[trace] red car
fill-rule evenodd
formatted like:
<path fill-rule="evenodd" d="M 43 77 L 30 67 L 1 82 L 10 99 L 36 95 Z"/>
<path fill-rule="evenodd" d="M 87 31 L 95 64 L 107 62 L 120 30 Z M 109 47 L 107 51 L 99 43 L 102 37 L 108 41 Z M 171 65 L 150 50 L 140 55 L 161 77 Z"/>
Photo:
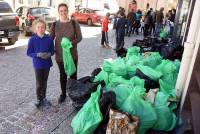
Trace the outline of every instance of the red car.
<path fill-rule="evenodd" d="M 72 16 L 73 17 L 79 22 L 87 23 L 87 25 L 92 26 L 90 25 L 101 24 L 101 19 L 103 18 L 104 14 L 104 12 L 100 10 L 95 10 L 87 8 L 84 8 L 80 9 L 80 10 L 73 13 Z"/>

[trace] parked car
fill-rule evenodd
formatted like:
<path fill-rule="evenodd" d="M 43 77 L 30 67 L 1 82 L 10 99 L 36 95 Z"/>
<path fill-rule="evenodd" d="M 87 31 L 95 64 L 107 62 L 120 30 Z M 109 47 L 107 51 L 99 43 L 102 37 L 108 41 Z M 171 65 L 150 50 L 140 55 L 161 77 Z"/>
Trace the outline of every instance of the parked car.
<path fill-rule="evenodd" d="M 92 26 L 90 25 L 101 24 L 101 20 L 103 17 L 104 16 L 105 16 L 104 12 L 100 10 L 95 10 L 87 8 L 82 8 L 78 10 L 73 13 L 72 16 L 73 17 L 79 22 L 87 23 L 87 25 Z"/>
<path fill-rule="evenodd" d="M 43 18 L 46 21 L 47 25 L 47 31 L 48 31 L 52 23 L 55 22 L 57 17 L 56 18 L 56 13 L 54 8 L 48 7 L 31 7 L 21 6 L 23 7 L 19 7 L 16 11 L 20 19 L 20 29 L 23 30 L 25 35 L 28 35 L 33 32 L 32 29 L 32 23 L 35 19 L 39 18 Z"/>
<path fill-rule="evenodd" d="M 17 15 L 13 10 L 10 5 L 6 2 L 4 1 L 0 1 L 0 42 L 1 42 L 3 38 L 7 38 L 10 45 L 14 44 L 18 39 L 19 33 L 20 35 L 19 26 L 19 19 Z"/>

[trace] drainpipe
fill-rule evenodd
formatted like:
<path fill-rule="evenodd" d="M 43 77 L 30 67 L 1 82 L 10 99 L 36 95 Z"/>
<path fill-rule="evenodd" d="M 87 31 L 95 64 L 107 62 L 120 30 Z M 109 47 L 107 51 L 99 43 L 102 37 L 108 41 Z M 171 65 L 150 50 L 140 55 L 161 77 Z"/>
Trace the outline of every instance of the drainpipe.
<path fill-rule="evenodd" d="M 177 94 L 177 96 L 180 100 L 183 90 L 185 87 L 186 80 L 188 76 L 188 72 L 191 62 L 192 57 L 193 55 L 197 33 L 196 29 L 198 29 L 198 20 L 199 18 L 197 17 L 200 13 L 198 10 L 198 4 L 200 1 L 199 1 L 195 3 L 194 9 L 192 15 L 191 21 L 190 25 L 186 42 L 184 42 L 184 50 L 183 54 L 180 68 L 176 84 Z M 191 13 L 192 3 L 194 1 L 191 1 L 189 10 L 188 17 Z M 189 18 L 187 18 L 187 22 L 188 24 L 188 20 Z"/>
<path fill-rule="evenodd" d="M 200 1 L 198 0 L 195 2 L 195 4 L 191 20 L 190 28 L 188 34 L 187 40 L 184 44 L 184 50 L 183 57 L 180 69 L 176 87 L 177 91 L 179 91 L 179 96 L 180 94 L 181 100 L 180 111 L 182 111 L 183 105 L 184 104 L 188 89 L 194 65 L 199 46 L 200 36 L 200 32 L 199 30 L 200 28 L 198 24 L 200 20 L 200 11 L 199 13 L 200 5 Z"/>

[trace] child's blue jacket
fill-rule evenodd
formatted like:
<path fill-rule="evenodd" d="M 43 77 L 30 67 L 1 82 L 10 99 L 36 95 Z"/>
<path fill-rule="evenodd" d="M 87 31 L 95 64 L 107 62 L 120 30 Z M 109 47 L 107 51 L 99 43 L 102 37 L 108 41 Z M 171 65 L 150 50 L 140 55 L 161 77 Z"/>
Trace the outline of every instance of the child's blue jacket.
<path fill-rule="evenodd" d="M 53 55 L 55 50 L 54 49 L 54 43 L 53 38 L 48 35 L 45 34 L 43 37 L 39 37 L 38 35 L 34 34 L 29 40 L 28 44 L 27 53 L 28 56 L 32 57 L 33 63 L 33 67 L 36 69 L 41 69 L 50 68 L 53 64 L 51 58 L 51 57 L 47 59 L 42 59 L 38 57 L 37 58 L 37 53 L 42 52 L 47 52 L 52 54 L 50 55 Z"/>

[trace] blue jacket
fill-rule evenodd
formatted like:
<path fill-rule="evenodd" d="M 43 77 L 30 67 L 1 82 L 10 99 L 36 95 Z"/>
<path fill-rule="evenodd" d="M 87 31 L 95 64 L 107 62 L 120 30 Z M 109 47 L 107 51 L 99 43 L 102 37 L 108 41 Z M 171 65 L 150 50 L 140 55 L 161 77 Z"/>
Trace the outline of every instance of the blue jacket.
<path fill-rule="evenodd" d="M 33 63 L 34 68 L 37 69 L 41 69 L 50 68 L 53 64 L 51 58 L 46 59 L 42 59 L 38 57 L 37 58 L 37 53 L 42 52 L 50 52 L 52 56 L 54 53 L 54 45 L 53 38 L 48 35 L 44 35 L 43 37 L 39 37 L 39 36 L 35 34 L 36 35 L 34 35 L 29 39 L 27 51 L 27 55 L 31 57 L 32 57 Z"/>
<path fill-rule="evenodd" d="M 127 20 L 123 17 L 121 18 L 119 18 L 117 22 L 116 29 L 118 34 L 120 34 L 120 36 L 124 36 L 125 34 L 125 27 L 127 23 Z"/>

